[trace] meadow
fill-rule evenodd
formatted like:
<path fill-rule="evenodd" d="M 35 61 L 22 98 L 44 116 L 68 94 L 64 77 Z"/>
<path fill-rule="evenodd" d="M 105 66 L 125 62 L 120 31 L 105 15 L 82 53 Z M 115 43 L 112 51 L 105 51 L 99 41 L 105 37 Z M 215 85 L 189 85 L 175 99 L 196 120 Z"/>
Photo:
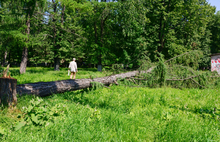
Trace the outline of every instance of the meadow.
<path fill-rule="evenodd" d="M 60 71 L 54 71 L 53 68 L 41 67 L 28 67 L 25 74 L 19 74 L 19 68 L 10 68 L 10 73 L 13 78 L 17 79 L 17 84 L 33 83 L 38 82 L 45 82 L 62 80 L 66 80 L 70 78 L 70 76 L 68 76 L 68 68 L 60 68 Z M 96 68 L 78 68 L 78 71 L 76 75 L 76 79 L 89 78 L 91 77 L 94 78 L 107 76 L 112 74 L 113 72 L 104 69 L 104 72 L 98 72 Z"/>
<path fill-rule="evenodd" d="M 40 142 L 51 141 L 57 141 L 61 142 L 72 141 L 188 141 L 220 141 L 220 100 L 219 89 L 177 89 L 165 87 L 161 88 L 133 87 L 111 85 L 107 88 L 99 87 L 63 93 L 41 98 L 34 96 L 18 96 L 18 103 L 16 107 L 10 108 L 1 108 L 0 113 L 0 140 L 5 141 L 36 141 Z M 105 74 L 94 71 L 84 70 L 87 74 L 89 73 L 94 76 L 105 76 Z M 46 74 L 57 74 L 60 72 L 46 71 L 43 73 L 35 73 L 43 75 L 37 77 L 39 79 L 44 76 L 50 76 Z M 82 78 L 86 76 L 81 76 L 79 71 L 77 78 Z M 30 73 L 30 77 L 36 78 L 34 73 Z M 27 82 L 28 77 L 19 83 Z M 67 71 L 61 70 L 62 73 L 67 75 Z M 64 75 L 58 79 L 65 79 Z M 55 78 L 51 76 L 51 81 Z M 28 75 L 28 73 L 23 76 Z"/>

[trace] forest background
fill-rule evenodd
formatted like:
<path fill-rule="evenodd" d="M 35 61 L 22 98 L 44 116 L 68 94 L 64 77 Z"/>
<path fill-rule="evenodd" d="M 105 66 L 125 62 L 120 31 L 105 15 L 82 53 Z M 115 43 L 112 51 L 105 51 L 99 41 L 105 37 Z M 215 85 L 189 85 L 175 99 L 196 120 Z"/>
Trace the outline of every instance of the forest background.
<path fill-rule="evenodd" d="M 20 66 L 20 73 L 26 73 L 26 66 L 39 66 L 40 64 L 46 66 L 54 66 L 54 70 L 59 70 L 60 66 L 66 67 L 74 56 L 80 66 L 84 66 L 91 67 L 99 65 L 109 66 L 115 64 L 123 64 L 127 67 L 131 67 L 135 68 L 141 65 L 142 60 L 148 59 L 152 62 L 158 61 L 158 56 L 162 55 L 164 59 L 169 59 L 181 54 L 195 50 L 199 50 L 203 53 L 200 58 L 195 60 L 186 58 L 176 61 L 180 63 L 186 62 L 191 66 L 198 68 L 210 67 L 210 55 L 213 53 L 218 53 L 220 49 L 220 12 L 215 13 L 215 7 L 213 7 L 205 0 L 123 0 L 113 1 L 103 0 L 100 2 L 97 0 L 0 0 L 0 61 L 2 66 L 9 64 L 12 66 Z"/>

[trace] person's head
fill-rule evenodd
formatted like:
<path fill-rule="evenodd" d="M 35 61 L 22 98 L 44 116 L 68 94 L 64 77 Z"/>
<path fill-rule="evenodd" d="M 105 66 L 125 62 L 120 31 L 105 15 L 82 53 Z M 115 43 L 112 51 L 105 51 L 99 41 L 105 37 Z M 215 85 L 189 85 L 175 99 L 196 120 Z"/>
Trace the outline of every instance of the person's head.
<path fill-rule="evenodd" d="M 77 59 L 73 58 L 73 62 L 74 61 Z"/>

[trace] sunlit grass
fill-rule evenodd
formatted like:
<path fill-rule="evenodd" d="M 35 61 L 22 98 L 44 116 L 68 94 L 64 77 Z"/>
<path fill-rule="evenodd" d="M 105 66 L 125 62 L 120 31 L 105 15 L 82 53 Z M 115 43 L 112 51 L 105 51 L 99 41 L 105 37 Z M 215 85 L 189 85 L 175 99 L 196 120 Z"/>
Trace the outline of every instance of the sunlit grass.
<path fill-rule="evenodd" d="M 60 71 L 54 71 L 53 68 L 35 67 L 28 67 L 25 74 L 23 74 L 19 75 L 19 68 L 10 68 L 11 73 L 13 78 L 17 79 L 17 84 L 33 83 L 38 82 L 45 82 L 62 80 L 66 80 L 70 78 L 70 76 L 68 76 L 68 68 L 61 68 Z M 98 69 L 92 68 L 93 69 L 83 68 L 79 68 L 77 73 L 76 75 L 76 79 L 88 78 L 92 77 L 92 78 L 108 76 L 109 75 L 113 73 L 109 71 L 100 72 L 96 70 Z"/>
<path fill-rule="evenodd" d="M 28 126 L 16 131 L 15 131 L 9 127 L 18 119 L 9 119 L 11 123 L 0 123 L 0 126 L 4 126 L 8 133 L 2 137 L 4 141 L 77 141 L 188 141 L 220 141 L 220 97 L 218 89 L 206 89 L 202 90 L 196 89 L 187 89 L 183 90 L 168 88 L 151 89 L 147 88 L 132 88 L 121 86 L 111 86 L 110 89 L 106 88 L 102 88 L 90 91 L 88 89 L 58 94 L 44 98 L 44 101 L 47 102 L 53 106 L 57 104 L 64 104 L 67 111 L 64 116 L 58 117 L 55 122 L 47 126 Z M 21 110 L 23 106 L 29 106 L 28 102 L 32 97 L 27 96 L 25 97 L 19 97 L 17 109 Z M 6 115 L 8 112 L 4 111 Z"/>
<path fill-rule="evenodd" d="M 156 89 L 119 86 L 112 86 L 108 88 L 87 89 L 57 94 L 43 98 L 44 102 L 50 104 L 50 106 L 60 105 L 65 108 L 64 115 L 56 116 L 53 122 L 45 126 L 33 125 L 25 126 L 15 132 L 14 126 L 21 120 L 21 115 L 24 107 L 30 106 L 30 100 L 37 98 L 34 96 L 18 96 L 18 103 L 16 107 L 0 109 L 0 141 L 35 141 L 39 142 L 52 141 L 114 141 L 198 141 L 220 141 L 220 100 L 219 89 L 190 89 L 156 88 Z M 61 71 L 53 71 L 53 68 L 38 68 L 28 68 L 26 73 L 22 75 L 16 75 L 16 71 L 20 68 L 12 68 L 11 71 L 15 75 L 13 77 L 17 79 L 19 84 L 38 82 L 43 81 L 45 82 L 69 79 L 67 68 L 61 68 Z M 91 78 L 100 77 L 112 74 L 112 72 L 99 72 L 94 69 L 79 69 L 76 78 Z"/>

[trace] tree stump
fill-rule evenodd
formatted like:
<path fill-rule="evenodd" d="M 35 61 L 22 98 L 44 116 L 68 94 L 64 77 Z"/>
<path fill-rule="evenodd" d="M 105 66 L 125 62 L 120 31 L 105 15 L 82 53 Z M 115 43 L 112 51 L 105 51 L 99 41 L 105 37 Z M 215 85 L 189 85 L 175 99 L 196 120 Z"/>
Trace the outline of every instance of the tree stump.
<path fill-rule="evenodd" d="M 18 104 L 17 103 L 17 99 L 16 94 L 17 94 L 16 90 L 17 86 L 17 80 L 13 78 L 9 78 L 11 77 L 7 78 L 0 78 L 0 104 L 6 105 L 10 106 Z"/>

